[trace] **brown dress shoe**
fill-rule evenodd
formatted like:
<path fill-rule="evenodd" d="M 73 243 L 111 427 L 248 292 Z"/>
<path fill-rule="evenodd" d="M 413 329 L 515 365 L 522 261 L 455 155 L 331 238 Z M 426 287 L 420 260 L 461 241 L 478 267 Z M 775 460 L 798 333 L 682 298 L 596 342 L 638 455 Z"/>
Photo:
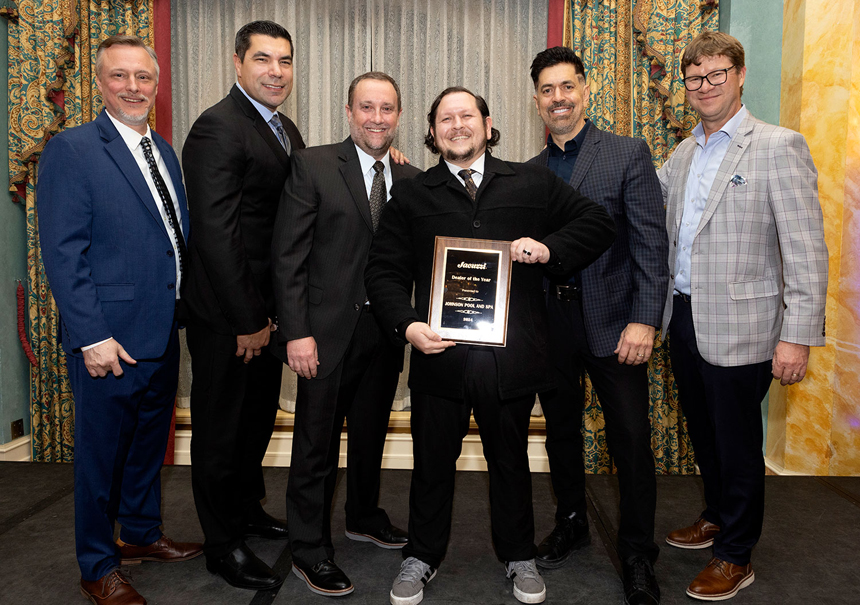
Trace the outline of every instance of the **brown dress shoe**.
<path fill-rule="evenodd" d="M 81 579 L 81 594 L 95 605 L 146 605 L 147 601 L 134 589 L 128 581 L 118 570 L 115 570 L 100 579 L 92 582 Z"/>
<path fill-rule="evenodd" d="M 720 527 L 701 517 L 691 526 L 670 532 L 666 538 L 666 542 L 670 545 L 678 548 L 687 549 L 705 549 L 713 544 L 715 535 L 720 531 Z"/>
<path fill-rule="evenodd" d="M 121 541 L 117 542 L 120 552 L 122 565 L 135 565 L 144 561 L 177 562 L 190 560 L 202 554 L 202 543 L 188 543 L 174 542 L 163 534 L 160 539 L 154 543 L 147 546 L 138 546 L 127 544 Z"/>
<path fill-rule="evenodd" d="M 740 590 L 752 584 L 755 578 L 751 565 L 739 566 L 717 558 L 713 558 L 706 567 L 694 580 L 686 590 L 687 595 L 698 600 L 714 601 L 730 599 Z"/>

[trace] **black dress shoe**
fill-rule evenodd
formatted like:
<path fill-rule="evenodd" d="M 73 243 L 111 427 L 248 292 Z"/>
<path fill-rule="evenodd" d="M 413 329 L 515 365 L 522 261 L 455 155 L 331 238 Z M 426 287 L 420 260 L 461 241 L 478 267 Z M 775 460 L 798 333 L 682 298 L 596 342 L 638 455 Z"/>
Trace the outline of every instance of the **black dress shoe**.
<path fill-rule="evenodd" d="M 658 605 L 660 601 L 660 591 L 652 564 L 646 556 L 633 556 L 622 562 L 622 568 L 625 605 Z"/>
<path fill-rule="evenodd" d="M 401 529 L 390 524 L 380 530 L 367 532 L 355 531 L 347 529 L 345 532 L 347 538 L 355 541 L 372 543 L 384 549 L 401 549 L 408 543 L 408 534 Z"/>
<path fill-rule="evenodd" d="M 255 555 L 246 545 L 242 544 L 227 555 L 217 560 L 207 558 L 206 568 L 212 573 L 221 575 L 227 583 L 235 587 L 252 590 L 266 590 L 276 588 L 283 583 L 284 579 L 277 574 L 266 564 Z"/>
<path fill-rule="evenodd" d="M 247 537 L 260 537 L 273 540 L 285 540 L 289 538 L 288 528 L 286 522 L 273 517 L 264 511 L 261 506 L 257 505 L 249 510 L 246 516 L 247 520 L 244 535 Z"/>
<path fill-rule="evenodd" d="M 575 513 L 571 516 L 558 521 L 553 531 L 539 544 L 535 559 L 537 566 L 543 569 L 556 569 L 562 567 L 574 551 L 590 544 L 590 536 L 588 522 L 585 516 Z"/>
<path fill-rule="evenodd" d="M 307 584 L 308 588 L 313 592 L 320 595 L 332 597 L 346 596 L 354 591 L 354 586 L 346 575 L 330 560 L 324 560 L 309 568 L 301 566 L 293 560 L 293 570 L 294 574 Z"/>

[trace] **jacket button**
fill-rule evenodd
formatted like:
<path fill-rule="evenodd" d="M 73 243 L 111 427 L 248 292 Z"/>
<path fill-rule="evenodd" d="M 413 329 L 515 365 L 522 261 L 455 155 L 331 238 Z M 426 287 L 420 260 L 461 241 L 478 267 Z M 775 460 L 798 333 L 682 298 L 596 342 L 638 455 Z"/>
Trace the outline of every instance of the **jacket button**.
<path fill-rule="evenodd" d="M 481 224 L 479 220 L 474 220 L 472 224 L 473 227 L 475 228 L 479 228 Z"/>
<path fill-rule="evenodd" d="M 672 274 L 671 273 L 670 278 L 674 280 L 675 278 L 674 274 Z"/>
<path fill-rule="evenodd" d="M 354 304 L 354 309 L 355 311 L 359 311 L 360 309 L 360 305 L 357 303 Z"/>
<path fill-rule="evenodd" d="M 171 283 L 169 284 L 168 285 L 168 290 L 172 290 L 175 289 L 175 284 Z"/>
<path fill-rule="evenodd" d="M 168 257 L 172 257 L 174 256 L 174 252 L 172 249 L 167 251 L 167 255 Z"/>

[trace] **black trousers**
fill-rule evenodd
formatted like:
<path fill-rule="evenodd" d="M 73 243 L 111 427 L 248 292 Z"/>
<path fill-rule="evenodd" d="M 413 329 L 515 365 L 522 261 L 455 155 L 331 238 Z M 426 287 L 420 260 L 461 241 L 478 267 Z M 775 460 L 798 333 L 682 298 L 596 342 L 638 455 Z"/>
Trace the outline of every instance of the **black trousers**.
<path fill-rule="evenodd" d="M 193 430 L 191 449 L 193 491 L 199 519 L 205 536 L 204 552 L 210 559 L 226 555 L 243 542 L 247 511 L 265 497 L 265 485 L 262 472 L 262 462 L 272 434 L 277 413 L 283 364 L 265 349 L 247 365 L 236 354 L 236 336 L 216 333 L 201 325 L 188 325 L 187 341 L 192 360 L 191 410 Z"/>
<path fill-rule="evenodd" d="M 552 482 L 558 503 L 556 516 L 558 520 L 573 513 L 586 515 L 585 476 L 583 458 L 582 420 L 584 401 L 583 371 L 587 370 L 602 407 L 609 450 L 617 468 L 620 496 L 620 522 L 618 532 L 618 550 L 622 559 L 637 555 L 647 556 L 653 563 L 660 551 L 654 541 L 654 523 L 656 504 L 656 484 L 654 459 L 651 447 L 647 366 L 619 364 L 616 356 L 596 357 L 589 351 L 580 301 L 562 301 L 550 296 L 548 303 L 550 334 L 550 352 L 554 367 L 556 389 L 539 395 L 546 419 L 546 448 L 550 465 Z"/>
<path fill-rule="evenodd" d="M 325 559 L 333 559 L 330 516 L 338 466 L 341 433 L 346 417 L 348 430 L 346 524 L 348 530 L 366 533 L 385 528 L 390 522 L 386 512 L 378 507 L 381 464 L 391 406 L 397 385 L 403 349 L 392 345 L 384 336 L 369 308 L 364 306 L 350 344 L 338 367 L 323 379 L 298 379 L 294 436 L 287 494 L 287 506 L 292 556 L 300 566 L 309 567 Z"/>
<path fill-rule="evenodd" d="M 412 392 L 411 427 L 413 442 L 413 465 L 410 499 L 409 542 L 403 551 L 404 558 L 412 556 L 436 568 L 444 557 L 450 536 L 456 465 L 470 422 L 470 415 L 474 411 L 489 472 L 492 538 L 498 557 L 505 561 L 527 560 L 534 557 L 534 527 L 531 480 L 527 450 L 530 413 L 534 403 L 534 394 L 510 400 L 500 400 L 498 392 L 497 369 L 492 351 L 473 347 L 468 354 L 464 372 L 465 400 L 459 400 Z"/>
<path fill-rule="evenodd" d="M 703 359 L 698 350 L 690 301 L 675 295 L 669 331 L 670 356 L 681 404 L 704 485 L 706 508 L 702 515 L 705 519 L 721 528 L 714 541 L 714 556 L 737 565 L 749 564 L 751 551 L 761 535 L 764 512 L 764 486 L 765 468 L 762 450 L 763 434 L 761 403 L 772 380 L 771 359 L 757 364 L 729 367 L 712 365 Z"/>

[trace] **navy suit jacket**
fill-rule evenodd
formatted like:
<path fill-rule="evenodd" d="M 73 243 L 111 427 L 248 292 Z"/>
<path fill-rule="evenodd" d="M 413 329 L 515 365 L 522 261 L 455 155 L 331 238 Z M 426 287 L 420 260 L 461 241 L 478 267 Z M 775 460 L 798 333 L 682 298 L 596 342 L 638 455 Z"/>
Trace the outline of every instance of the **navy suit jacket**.
<path fill-rule="evenodd" d="M 107 114 L 103 111 L 94 121 L 59 133 L 48 142 L 41 157 L 36 191 L 40 238 L 44 267 L 62 319 L 62 340 L 65 353 L 80 356 L 80 348 L 113 337 L 135 359 L 153 359 L 161 356 L 167 348 L 173 324 L 176 304 L 176 269 L 172 241 L 141 171 L 133 156 Z M 154 131 L 152 137 L 163 158 L 176 191 L 183 230 L 187 240 L 190 228 L 180 166 L 171 146 Z"/>
<path fill-rule="evenodd" d="M 582 303 L 587 339 L 592 354 L 599 357 L 611 356 L 627 323 L 640 323 L 660 328 L 669 274 L 667 262 L 668 252 L 668 239 L 665 227 L 665 211 L 661 189 L 647 144 L 642 140 L 620 136 L 600 130 L 592 123 L 589 127 L 568 183 L 583 195 L 601 205 L 613 218 L 616 228 L 616 238 L 612 247 L 581 272 Z M 545 149 L 529 162 L 547 166 L 549 149 Z"/>

